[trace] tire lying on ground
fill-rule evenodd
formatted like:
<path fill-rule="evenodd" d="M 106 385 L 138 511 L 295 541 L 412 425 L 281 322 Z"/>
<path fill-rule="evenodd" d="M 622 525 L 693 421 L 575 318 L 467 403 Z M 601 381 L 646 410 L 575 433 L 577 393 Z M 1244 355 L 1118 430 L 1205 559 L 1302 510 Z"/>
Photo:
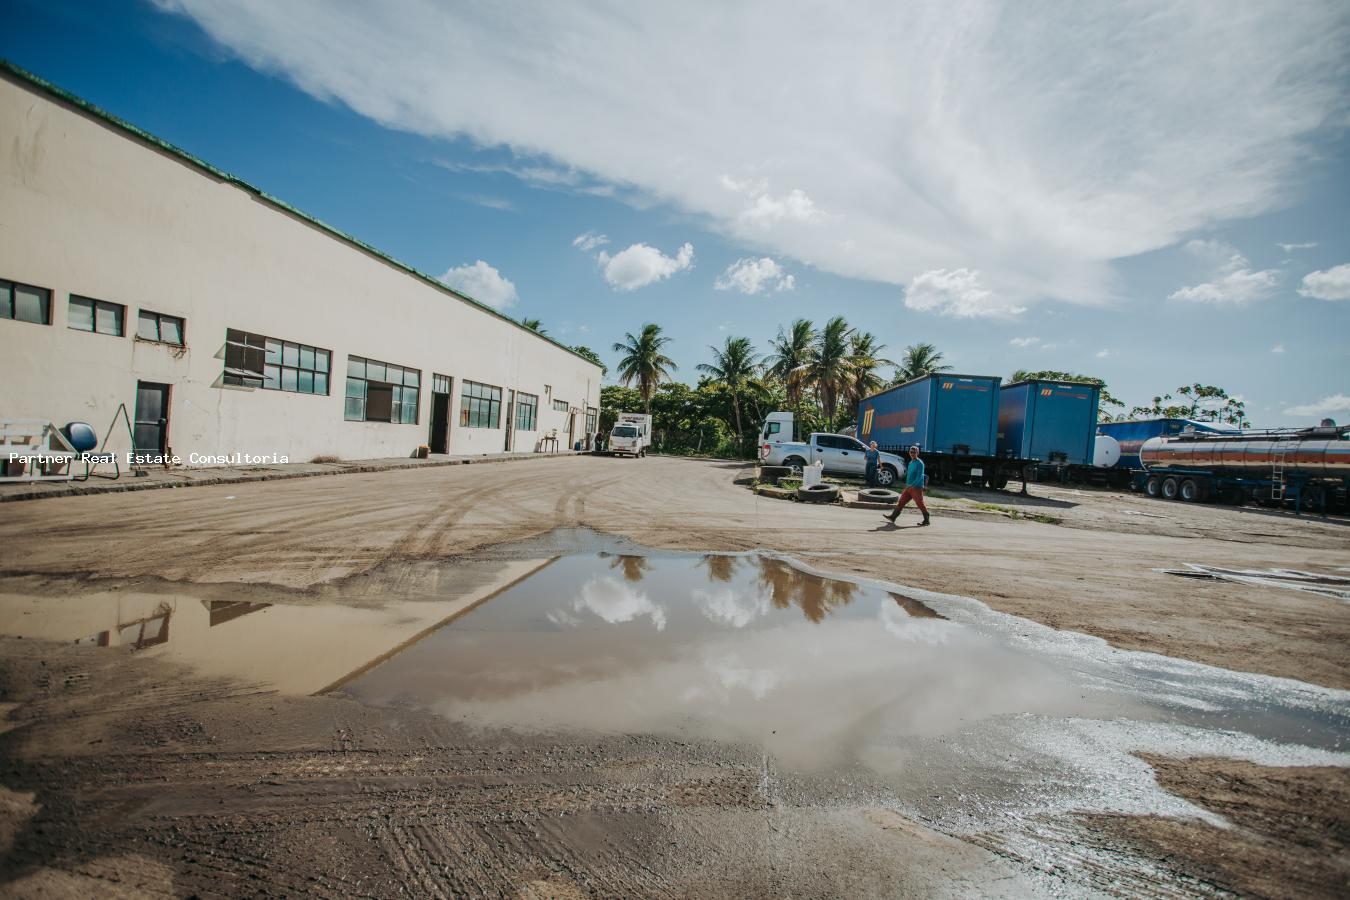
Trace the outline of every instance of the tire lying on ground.
<path fill-rule="evenodd" d="M 797 495 L 798 499 L 805 502 L 832 502 L 838 499 L 839 495 L 838 489 L 832 485 L 822 484 L 798 487 Z"/>
<path fill-rule="evenodd" d="M 760 470 L 759 481 L 771 484 L 776 485 L 781 478 L 789 477 L 792 473 L 792 469 L 787 466 L 761 466 Z"/>
<path fill-rule="evenodd" d="M 863 502 L 893 504 L 898 502 L 899 496 L 897 492 L 885 489 L 877 488 L 868 488 L 858 492 L 858 499 Z"/>

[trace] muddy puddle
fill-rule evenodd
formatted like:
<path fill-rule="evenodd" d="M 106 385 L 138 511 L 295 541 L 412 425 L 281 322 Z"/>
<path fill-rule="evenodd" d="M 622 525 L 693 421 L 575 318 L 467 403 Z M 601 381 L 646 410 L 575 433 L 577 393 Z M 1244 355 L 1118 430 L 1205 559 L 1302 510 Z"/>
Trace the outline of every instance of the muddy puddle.
<path fill-rule="evenodd" d="M 465 559 L 397 564 L 313 591 L 298 592 L 265 586 L 74 582 L 56 585 L 24 576 L 0 578 L 0 634 L 134 647 L 133 659 L 165 658 L 199 673 L 292 693 L 331 693 L 377 707 L 417 708 L 441 715 L 478 739 L 587 741 L 591 736 L 653 735 L 692 743 L 749 747 L 764 759 L 764 794 L 768 800 L 896 805 L 943 832 L 977 835 L 985 845 L 1028 860 L 1054 859 L 1065 815 L 1100 812 L 1195 817 L 1223 826 L 1223 819 L 1161 789 L 1141 754 L 1229 757 L 1271 766 L 1350 765 L 1350 693 L 1110 647 L 1100 639 L 1055 630 L 991 610 L 976 600 L 827 575 L 773 554 L 659 553 L 586 531 L 560 530 L 531 541 L 491 548 Z"/>

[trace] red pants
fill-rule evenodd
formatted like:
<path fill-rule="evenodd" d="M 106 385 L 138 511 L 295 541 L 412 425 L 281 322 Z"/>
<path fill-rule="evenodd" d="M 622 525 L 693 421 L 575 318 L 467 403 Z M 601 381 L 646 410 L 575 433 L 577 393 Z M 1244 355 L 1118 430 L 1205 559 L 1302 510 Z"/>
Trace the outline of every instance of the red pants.
<path fill-rule="evenodd" d="M 914 501 L 918 508 L 926 518 L 929 514 L 924 501 L 923 489 L 915 487 L 907 487 L 901 494 L 895 512 L 897 516 L 911 499 Z"/>

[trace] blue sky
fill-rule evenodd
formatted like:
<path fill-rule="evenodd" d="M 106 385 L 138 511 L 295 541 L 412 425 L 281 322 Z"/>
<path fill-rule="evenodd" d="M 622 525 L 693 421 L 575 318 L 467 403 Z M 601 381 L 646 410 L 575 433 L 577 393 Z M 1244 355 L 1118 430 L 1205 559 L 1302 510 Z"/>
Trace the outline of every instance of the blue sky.
<path fill-rule="evenodd" d="M 1007 376 L 1015 368 L 1071 370 L 1100 376 L 1130 405 L 1193 380 L 1221 385 L 1244 398 L 1257 425 L 1305 424 L 1327 415 L 1350 421 L 1350 62 L 1350 9 L 1341 3 L 1247 4 L 1217 20 L 1212 4 L 1146 2 L 1127 11 L 989 3 L 858 6 L 847 23 L 808 5 L 446 4 L 423 2 L 338 6 L 293 2 L 46 3 L 0 0 L 0 55 L 426 272 L 440 276 L 517 317 L 538 317 L 556 338 L 593 347 L 612 365 L 610 345 L 649 320 L 665 327 L 684 380 L 729 335 L 747 335 L 763 350 L 780 323 L 839 315 L 879 336 L 894 357 L 916 340 L 935 343 L 959 371 Z"/>

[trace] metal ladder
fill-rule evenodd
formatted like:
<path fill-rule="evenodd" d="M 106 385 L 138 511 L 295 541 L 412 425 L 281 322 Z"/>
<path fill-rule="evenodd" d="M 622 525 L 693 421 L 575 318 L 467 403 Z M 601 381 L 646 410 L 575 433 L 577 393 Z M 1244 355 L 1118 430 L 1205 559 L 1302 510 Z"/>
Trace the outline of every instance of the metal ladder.
<path fill-rule="evenodd" d="M 1278 442 L 1275 446 L 1273 458 L 1271 495 L 1273 500 L 1281 502 L 1284 498 L 1286 489 L 1285 466 L 1288 447 L 1286 442 Z"/>

